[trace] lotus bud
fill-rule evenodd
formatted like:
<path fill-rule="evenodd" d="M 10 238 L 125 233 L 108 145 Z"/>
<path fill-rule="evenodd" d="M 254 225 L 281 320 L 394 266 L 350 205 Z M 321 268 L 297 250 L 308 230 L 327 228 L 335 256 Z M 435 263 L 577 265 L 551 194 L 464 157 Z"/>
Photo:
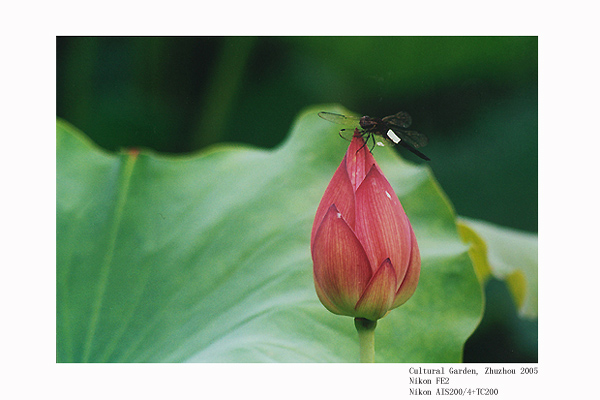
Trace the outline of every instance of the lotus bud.
<path fill-rule="evenodd" d="M 387 312 L 406 302 L 415 292 L 419 277 L 421 260 L 415 234 L 399 200 L 365 143 L 358 130 L 356 130 L 345 156 L 333 176 L 317 209 L 311 235 L 311 249 L 315 287 L 320 302 L 332 313 L 375 321 L 385 316 Z"/>

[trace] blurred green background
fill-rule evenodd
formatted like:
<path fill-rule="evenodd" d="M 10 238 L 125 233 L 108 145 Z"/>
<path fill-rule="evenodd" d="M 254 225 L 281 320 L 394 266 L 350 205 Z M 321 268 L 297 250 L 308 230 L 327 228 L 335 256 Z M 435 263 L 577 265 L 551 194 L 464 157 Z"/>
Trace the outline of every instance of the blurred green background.
<path fill-rule="evenodd" d="M 239 142 L 267 148 L 275 147 L 284 140 L 296 115 L 307 106 L 319 103 L 338 103 L 360 114 L 381 117 L 401 110 L 408 111 L 413 117 L 413 128 L 427 134 L 431 143 L 422 151 L 431 158 L 430 166 L 459 214 L 530 232 L 537 232 L 537 37 L 123 37 L 57 37 L 57 114 L 88 134 L 97 144 L 111 151 L 126 147 L 144 147 L 167 153 L 190 153 L 217 142 Z M 464 362 L 537 362 L 537 322 L 519 319 L 504 283 L 493 280 L 486 287 L 487 304 L 483 322 L 465 347 Z M 402 152 L 403 156 L 415 162 L 423 162 L 409 152 Z"/>

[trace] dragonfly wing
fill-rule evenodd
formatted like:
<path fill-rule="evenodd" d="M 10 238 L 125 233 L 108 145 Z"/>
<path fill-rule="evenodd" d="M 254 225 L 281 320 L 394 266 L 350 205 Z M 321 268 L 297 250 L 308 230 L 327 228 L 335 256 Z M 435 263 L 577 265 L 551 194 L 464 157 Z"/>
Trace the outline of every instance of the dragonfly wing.
<path fill-rule="evenodd" d="M 396 114 L 382 118 L 383 121 L 389 124 L 398 126 L 400 128 L 404 129 L 409 127 L 412 122 L 412 118 L 407 112 L 401 111 Z"/>
<path fill-rule="evenodd" d="M 428 139 L 426 135 L 416 131 L 404 131 L 405 137 L 410 138 L 410 142 L 412 142 L 413 146 L 417 148 L 426 146 L 428 143 Z"/>
<path fill-rule="evenodd" d="M 327 112 L 319 112 L 318 114 L 321 118 L 334 123 L 350 126 L 357 126 L 361 118 L 353 116 L 347 116 L 339 114 Z"/>
<path fill-rule="evenodd" d="M 424 147 L 428 144 L 428 140 L 427 136 L 419 132 L 415 131 L 411 131 L 400 129 L 396 126 L 390 126 L 395 133 L 399 136 L 401 140 L 412 146 L 416 148 Z"/>
<path fill-rule="evenodd" d="M 429 161 L 431 160 L 428 157 L 416 149 L 416 147 L 419 147 L 417 143 L 413 143 L 411 139 L 407 135 L 401 134 L 399 130 L 396 130 L 397 134 L 391 130 L 387 133 L 386 137 L 390 141 L 386 141 L 391 145 L 398 145 L 405 148 L 424 160 Z M 384 145 L 386 144 L 380 143 L 376 143 L 379 145 Z M 410 132 L 415 132 L 413 131 L 407 131 Z M 425 135 L 419 134 L 421 136 Z"/>

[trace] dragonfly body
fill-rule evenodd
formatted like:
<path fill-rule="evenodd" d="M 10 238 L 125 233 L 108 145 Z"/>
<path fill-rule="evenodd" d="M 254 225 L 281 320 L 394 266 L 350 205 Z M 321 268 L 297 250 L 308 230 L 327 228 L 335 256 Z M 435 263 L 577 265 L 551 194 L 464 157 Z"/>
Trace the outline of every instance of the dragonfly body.
<path fill-rule="evenodd" d="M 367 141 L 375 135 L 383 137 L 391 141 L 395 145 L 399 145 L 407 149 L 423 159 L 429 161 L 430 159 L 422 153 L 416 149 L 424 146 L 428 143 L 428 139 L 424 134 L 406 129 L 411 125 L 412 120 L 409 114 L 402 111 L 396 114 L 382 118 L 373 118 L 368 116 L 358 117 L 344 115 L 326 112 L 319 112 L 320 117 L 331 122 L 347 125 L 359 125 L 362 130 L 363 135 L 367 135 Z"/>

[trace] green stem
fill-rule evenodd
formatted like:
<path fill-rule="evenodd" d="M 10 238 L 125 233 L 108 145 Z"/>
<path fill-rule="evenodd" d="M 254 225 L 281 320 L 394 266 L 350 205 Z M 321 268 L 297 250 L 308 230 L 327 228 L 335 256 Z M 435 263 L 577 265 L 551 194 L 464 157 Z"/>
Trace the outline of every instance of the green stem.
<path fill-rule="evenodd" d="M 375 348 L 374 344 L 375 332 L 375 328 L 377 324 L 377 321 L 373 321 L 362 318 L 355 318 L 354 322 L 358 333 L 359 338 L 360 354 L 360 363 L 375 363 Z"/>

